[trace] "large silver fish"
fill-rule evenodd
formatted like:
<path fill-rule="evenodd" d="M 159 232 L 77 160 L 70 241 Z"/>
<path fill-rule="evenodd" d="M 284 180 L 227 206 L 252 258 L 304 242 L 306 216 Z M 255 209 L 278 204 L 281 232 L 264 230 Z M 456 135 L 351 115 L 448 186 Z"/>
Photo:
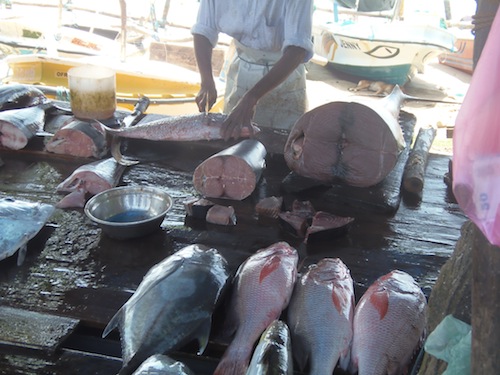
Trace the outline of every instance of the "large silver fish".
<path fill-rule="evenodd" d="M 217 113 L 196 114 L 175 116 L 166 116 L 162 118 L 132 126 L 125 126 L 115 129 L 104 126 L 108 133 L 114 135 L 111 147 L 111 153 L 118 163 L 126 166 L 130 166 L 139 163 L 139 161 L 123 156 L 120 149 L 120 144 L 115 137 L 119 137 L 137 139 L 142 139 L 156 141 L 199 141 L 220 140 L 224 138 L 221 132 L 221 125 L 227 117 L 227 114 Z M 243 128 L 240 135 L 242 137 L 249 137 L 251 134 L 247 128 Z M 260 131 L 256 126 L 252 125 L 256 134 Z"/>
<path fill-rule="evenodd" d="M 358 371 L 358 375 L 395 375 L 405 373 L 411 359 L 424 335 L 427 315 L 427 305 L 426 298 L 421 289 L 411 275 L 399 270 L 395 270 L 381 277 L 372 284 L 358 302 L 355 310 L 353 326 L 354 332 L 351 353 L 351 367 L 352 373 Z"/>
<path fill-rule="evenodd" d="M 19 200 L 11 198 L 0 198 L 0 261 L 12 255 L 19 250 L 18 255 L 17 264 L 21 265 L 25 258 L 28 241 L 37 235 L 50 218 L 56 208 L 51 205 L 42 203 L 36 203 Z"/>
<path fill-rule="evenodd" d="M 153 354 L 170 352 L 197 338 L 199 344 L 199 355 L 203 352 L 207 344 L 211 327 L 212 314 L 220 298 L 229 275 L 227 262 L 216 249 L 198 245 L 190 245 L 168 257 L 150 269 L 131 298 L 127 301 L 109 322 L 103 333 L 103 338 L 116 327 L 119 328 L 122 346 L 123 366 L 119 374 L 130 374 L 145 360 Z"/>
<path fill-rule="evenodd" d="M 57 192 L 68 192 L 69 194 L 60 201 L 56 206 L 60 208 L 77 207 L 83 207 L 85 203 L 85 198 L 86 194 L 94 195 L 117 186 L 118 183 L 124 171 L 125 167 L 119 164 L 112 157 L 107 159 L 99 160 L 79 167 L 67 178 L 56 187 Z"/>
<path fill-rule="evenodd" d="M 176 361 L 169 357 L 165 355 L 161 354 L 155 354 L 150 357 L 139 366 L 136 371 L 134 371 L 133 375 L 195 375 L 183 362 Z"/>
<path fill-rule="evenodd" d="M 17 150 L 24 148 L 33 137 L 38 133 L 43 131 L 43 127 L 45 118 L 45 112 L 43 108 L 39 106 L 27 107 L 28 108 L 6 110 L 0 112 L 0 144 L 5 147 L 10 149 Z"/>
<path fill-rule="evenodd" d="M 274 320 L 262 334 L 258 344 L 254 352 L 247 371 L 245 375 L 293 375 L 293 361 L 291 349 L 291 341 L 289 328 L 282 320 Z"/>
<path fill-rule="evenodd" d="M 300 277 L 296 284 L 288 309 L 288 321 L 292 336 L 294 357 L 302 371 L 309 361 L 309 375 L 331 375 L 340 359 L 340 367 L 347 371 L 349 363 L 350 346 L 353 334 L 352 322 L 355 302 L 353 282 L 349 270 L 339 258 L 324 258 L 317 263 L 309 266 L 305 274 Z"/>
<path fill-rule="evenodd" d="M 189 141 L 218 140 L 223 139 L 223 135 L 221 131 L 221 125 L 227 117 L 227 114 L 217 113 L 202 113 L 189 115 L 169 116 L 148 122 L 142 123 L 129 127 L 124 127 L 115 129 L 106 127 L 106 131 L 113 135 L 126 138 L 153 140 L 154 141 Z M 249 137 L 250 133 L 248 129 L 244 128 L 242 130 L 241 137 Z M 260 130 L 254 126 L 254 127 L 255 134 Z"/>
<path fill-rule="evenodd" d="M 244 374 L 249 364 L 252 354 L 254 345 L 262 333 L 272 322 L 280 316 L 282 312 L 288 305 L 296 279 L 297 271 L 298 251 L 285 242 L 278 242 L 253 254 L 242 263 L 238 269 L 232 292 L 229 315 L 226 324 L 227 332 L 236 331 L 235 335 L 225 352 L 213 375 L 234 374 Z"/>

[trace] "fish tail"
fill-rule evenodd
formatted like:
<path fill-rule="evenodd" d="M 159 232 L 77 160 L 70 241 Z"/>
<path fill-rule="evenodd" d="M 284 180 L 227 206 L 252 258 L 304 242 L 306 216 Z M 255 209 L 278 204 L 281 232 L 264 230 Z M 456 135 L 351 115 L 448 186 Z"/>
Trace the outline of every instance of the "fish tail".
<path fill-rule="evenodd" d="M 248 367 L 248 363 L 243 361 L 238 360 L 233 358 L 231 359 L 229 358 L 225 359 L 223 358 L 219 363 L 213 374 L 214 375 L 240 375 L 246 373 Z"/>
<path fill-rule="evenodd" d="M 239 346 L 236 342 L 236 340 L 233 340 L 229 347 L 226 350 L 221 360 L 215 370 L 213 375 L 236 375 L 245 374 L 249 365 L 251 353 L 252 348 L 248 348 L 244 346 Z"/>
<path fill-rule="evenodd" d="M 138 164 L 139 162 L 138 160 L 134 160 L 123 155 L 122 156 L 121 149 L 121 142 L 118 138 L 117 136 L 113 136 L 111 142 L 111 153 L 114 158 L 118 164 L 125 166 L 130 166 Z"/>

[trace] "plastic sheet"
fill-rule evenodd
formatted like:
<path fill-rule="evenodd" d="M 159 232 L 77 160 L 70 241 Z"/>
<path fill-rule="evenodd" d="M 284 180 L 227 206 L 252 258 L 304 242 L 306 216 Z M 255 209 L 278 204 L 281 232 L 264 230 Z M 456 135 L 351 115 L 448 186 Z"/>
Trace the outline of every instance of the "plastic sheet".
<path fill-rule="evenodd" d="M 456 120 L 454 135 L 453 155 L 453 192 L 460 206 L 466 215 L 474 222 L 492 244 L 500 247 L 500 179 L 500 12 L 498 10 L 487 40 L 471 80 L 469 88 Z"/>
<path fill-rule="evenodd" d="M 451 375 L 460 374 L 465 375 L 470 373 L 471 339 L 471 326 L 455 318 L 451 315 L 447 315 L 428 337 L 424 349 L 427 353 L 447 362 L 448 364 L 447 368 L 443 375 Z"/>

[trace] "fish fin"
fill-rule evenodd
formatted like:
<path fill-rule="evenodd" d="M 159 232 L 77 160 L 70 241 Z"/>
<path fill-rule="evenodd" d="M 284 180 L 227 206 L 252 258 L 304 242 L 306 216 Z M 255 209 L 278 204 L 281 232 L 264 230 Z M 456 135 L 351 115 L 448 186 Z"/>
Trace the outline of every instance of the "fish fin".
<path fill-rule="evenodd" d="M 198 355 L 202 355 L 204 352 L 208 344 L 210 334 L 211 326 L 211 319 L 209 318 L 200 326 L 198 336 L 197 334 L 198 339 L 199 349 L 197 352 Z"/>
<path fill-rule="evenodd" d="M 259 277 L 259 281 L 261 284 L 263 280 L 277 269 L 281 263 L 281 258 L 278 256 L 273 256 L 267 260 L 266 261 L 260 273 Z"/>
<path fill-rule="evenodd" d="M 27 243 L 24 244 L 24 245 L 20 247 L 18 251 L 17 266 L 21 266 L 24 262 L 26 256 L 27 250 Z"/>
<path fill-rule="evenodd" d="M 213 375 L 238 374 L 246 374 L 250 358 L 245 353 L 241 353 L 238 351 L 231 352 L 230 347 L 225 353 L 214 371 Z"/>
<path fill-rule="evenodd" d="M 111 142 L 111 147 L 110 145 L 111 153 L 112 155 L 118 164 L 125 166 L 130 166 L 138 164 L 140 162 L 137 160 L 135 160 L 122 155 L 121 150 L 121 142 L 117 136 L 113 136 Z"/>
<path fill-rule="evenodd" d="M 112 318 L 108 323 L 104 330 L 102 334 L 102 338 L 104 338 L 112 331 L 120 325 L 123 318 L 122 317 L 122 312 L 123 306 Z"/>
<path fill-rule="evenodd" d="M 389 292 L 386 290 L 381 290 L 375 292 L 371 294 L 369 299 L 374 308 L 377 310 L 380 316 L 380 320 L 384 319 L 389 307 Z"/>
<path fill-rule="evenodd" d="M 345 351 L 340 353 L 339 364 L 340 368 L 345 371 L 349 371 L 348 370 L 350 363 L 350 345 Z"/>

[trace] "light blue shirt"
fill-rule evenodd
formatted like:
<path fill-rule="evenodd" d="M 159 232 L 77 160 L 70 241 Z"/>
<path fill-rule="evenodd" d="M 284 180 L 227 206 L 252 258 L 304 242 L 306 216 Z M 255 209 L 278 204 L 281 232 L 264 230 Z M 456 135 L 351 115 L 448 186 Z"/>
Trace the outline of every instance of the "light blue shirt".
<path fill-rule="evenodd" d="M 201 0 L 196 23 L 190 31 L 194 34 L 200 34 L 206 37 L 215 48 L 220 31 L 236 39 L 243 45 L 257 50 L 273 52 L 282 52 L 287 46 L 296 46 L 304 48 L 307 52 L 305 62 L 313 56 L 313 46 L 311 38 L 312 24 L 313 0 Z"/>

